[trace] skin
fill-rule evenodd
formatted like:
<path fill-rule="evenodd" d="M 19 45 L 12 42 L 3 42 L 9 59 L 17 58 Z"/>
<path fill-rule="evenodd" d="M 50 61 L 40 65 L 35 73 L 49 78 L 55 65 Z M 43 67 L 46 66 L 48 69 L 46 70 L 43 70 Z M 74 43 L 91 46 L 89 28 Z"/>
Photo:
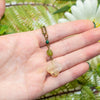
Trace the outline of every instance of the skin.
<path fill-rule="evenodd" d="M 5 0 L 0 0 L 0 20 L 3 15 L 5 10 Z"/>
<path fill-rule="evenodd" d="M 49 57 L 46 54 L 47 47 L 46 46 L 44 37 L 42 34 L 40 29 L 32 31 L 2 36 L 0 38 L 0 100 L 33 100 L 69 82 L 77 78 L 89 70 L 89 65 L 85 62 L 88 60 L 100 54 L 100 43 L 98 43 L 98 40 L 100 40 L 100 28 L 95 28 L 94 30 L 94 26 L 92 22 L 87 20 L 80 20 L 78 21 L 70 22 L 66 23 L 58 24 L 52 26 L 48 26 L 47 28 L 50 44 L 50 48 L 52 49 L 53 53 L 53 59 L 57 62 L 61 64 L 62 70 L 58 76 L 57 77 L 53 77 L 48 74 L 46 70 L 47 66 L 47 65 L 50 61 Z M 3 8 L 4 4 L 0 8 L 0 13 L 2 13 L 1 10 L 4 12 L 4 8 Z M 73 35 L 72 37 L 66 38 L 64 38 L 71 35 Z M 2 5 L 4 1 L 0 0 L 0 2 L 2 1 Z M 0 14 L 1 17 L 3 15 L 1 14 Z"/>

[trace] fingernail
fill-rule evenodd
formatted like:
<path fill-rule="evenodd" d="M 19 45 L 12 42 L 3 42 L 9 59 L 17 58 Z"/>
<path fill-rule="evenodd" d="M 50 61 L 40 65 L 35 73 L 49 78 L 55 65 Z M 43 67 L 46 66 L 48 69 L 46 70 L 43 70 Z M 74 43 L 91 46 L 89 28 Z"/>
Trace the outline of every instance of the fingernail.
<path fill-rule="evenodd" d="M 89 66 L 90 69 L 91 66 L 89 62 L 87 62 Z"/>
<path fill-rule="evenodd" d="M 96 28 L 96 24 L 93 20 L 94 28 Z"/>

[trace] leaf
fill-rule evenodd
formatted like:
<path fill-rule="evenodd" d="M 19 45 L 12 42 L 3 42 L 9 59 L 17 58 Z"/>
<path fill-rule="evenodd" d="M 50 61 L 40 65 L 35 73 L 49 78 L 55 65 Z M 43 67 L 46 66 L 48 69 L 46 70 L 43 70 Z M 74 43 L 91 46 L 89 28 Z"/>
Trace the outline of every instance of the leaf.
<path fill-rule="evenodd" d="M 100 90 L 100 86 L 97 86 L 96 88 L 99 92 Z"/>
<path fill-rule="evenodd" d="M 81 100 L 95 100 L 96 99 L 95 95 L 94 95 L 92 90 L 87 86 L 83 86 L 82 90 L 80 91 L 82 92 L 81 96 Z"/>
<path fill-rule="evenodd" d="M 69 10 L 70 8 L 74 3 L 73 3 L 70 1 L 69 1 L 66 6 L 63 7 L 54 12 L 53 14 L 61 13 Z"/>
<path fill-rule="evenodd" d="M 8 28 L 8 26 L 6 25 L 0 25 L 0 35 L 3 35 L 6 31 Z"/>
<path fill-rule="evenodd" d="M 13 33 L 22 32 L 30 31 L 40 28 L 41 25 L 46 25 L 44 26 L 52 25 L 57 23 L 59 18 L 63 17 L 63 14 L 57 15 L 52 15 L 52 14 L 55 10 L 59 8 L 59 4 L 57 2 L 56 4 L 55 0 L 28 0 L 6 0 L 7 6 L 6 4 L 6 9 L 4 18 L 1 20 L 1 24 L 3 24 L 9 26 L 8 31 L 7 29 L 7 33 L 15 32 Z M 14 5 L 13 2 L 16 2 Z M 66 4 L 62 4 L 62 6 L 64 5 Z M 53 3 L 55 2 L 55 4 Z"/>
<path fill-rule="evenodd" d="M 98 0 L 98 4 L 100 4 L 100 0 Z"/>
<path fill-rule="evenodd" d="M 71 7 L 67 5 L 63 7 L 54 12 L 53 14 L 61 13 L 66 11 Z"/>
<path fill-rule="evenodd" d="M 97 66 L 96 71 L 99 77 L 100 77 L 100 63 L 98 63 Z"/>
<path fill-rule="evenodd" d="M 69 1 L 67 0 L 55 0 L 58 1 Z M 75 0 L 68 0 L 71 1 L 77 1 Z"/>

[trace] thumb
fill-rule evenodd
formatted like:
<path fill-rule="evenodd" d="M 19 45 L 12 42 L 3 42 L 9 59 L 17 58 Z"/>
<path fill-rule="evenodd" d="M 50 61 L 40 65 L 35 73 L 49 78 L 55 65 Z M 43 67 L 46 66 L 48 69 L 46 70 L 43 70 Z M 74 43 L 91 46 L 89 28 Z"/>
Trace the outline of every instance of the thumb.
<path fill-rule="evenodd" d="M 0 0 L 0 20 L 3 15 L 5 10 L 5 0 Z"/>

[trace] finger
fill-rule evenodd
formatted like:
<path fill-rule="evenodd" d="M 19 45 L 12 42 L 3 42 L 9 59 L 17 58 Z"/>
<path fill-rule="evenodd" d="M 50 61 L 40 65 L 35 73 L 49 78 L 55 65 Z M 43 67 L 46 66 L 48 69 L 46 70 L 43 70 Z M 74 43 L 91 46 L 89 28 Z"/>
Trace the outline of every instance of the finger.
<path fill-rule="evenodd" d="M 85 20 L 78 20 L 80 21 L 75 21 L 71 22 L 63 23 L 58 24 L 47 27 L 48 37 L 49 42 L 51 43 L 59 40 L 62 39 L 67 36 L 80 33 L 88 30 L 93 28 L 94 26 L 94 25 L 91 21 Z M 45 39 L 41 31 L 41 29 L 37 29 L 39 30 L 34 31 L 36 35 L 39 42 L 40 46 L 41 47 L 45 45 Z"/>
<path fill-rule="evenodd" d="M 76 35 L 72 37 L 65 39 L 62 40 L 54 43 L 50 45 L 50 48 L 53 52 L 53 56 L 52 57 L 54 58 L 59 57 L 74 51 L 80 49 L 84 47 L 92 44 L 95 43 L 100 40 L 100 28 L 95 28 L 97 29 L 93 29 L 88 31 L 81 34 Z M 47 46 L 43 47 L 42 48 L 43 52 L 47 60 L 49 60 L 49 58 L 47 54 L 46 55 L 47 48 L 48 50 Z"/>
<path fill-rule="evenodd" d="M 0 20 L 3 15 L 5 10 L 5 0 L 0 0 Z"/>
<path fill-rule="evenodd" d="M 84 62 L 82 63 L 77 65 L 71 68 L 70 69 L 60 73 L 57 77 L 48 77 L 46 81 L 44 86 L 43 93 L 44 94 L 53 90 L 71 81 L 77 78 L 86 72 L 89 68 L 89 67 L 88 63 Z"/>
<path fill-rule="evenodd" d="M 79 50 L 73 52 L 64 56 L 59 57 L 54 59 L 54 61 L 58 63 L 59 65 L 58 67 L 58 64 L 56 68 L 58 69 L 56 70 L 63 71 L 72 67 L 73 66 L 77 65 L 78 64 L 86 61 L 100 54 L 100 43 L 95 43 L 95 44 L 88 46 Z M 50 66 L 49 71 L 52 71 L 52 67 L 51 68 Z M 49 66 L 51 61 L 48 61 L 47 65 L 48 64 L 49 64 Z"/>

